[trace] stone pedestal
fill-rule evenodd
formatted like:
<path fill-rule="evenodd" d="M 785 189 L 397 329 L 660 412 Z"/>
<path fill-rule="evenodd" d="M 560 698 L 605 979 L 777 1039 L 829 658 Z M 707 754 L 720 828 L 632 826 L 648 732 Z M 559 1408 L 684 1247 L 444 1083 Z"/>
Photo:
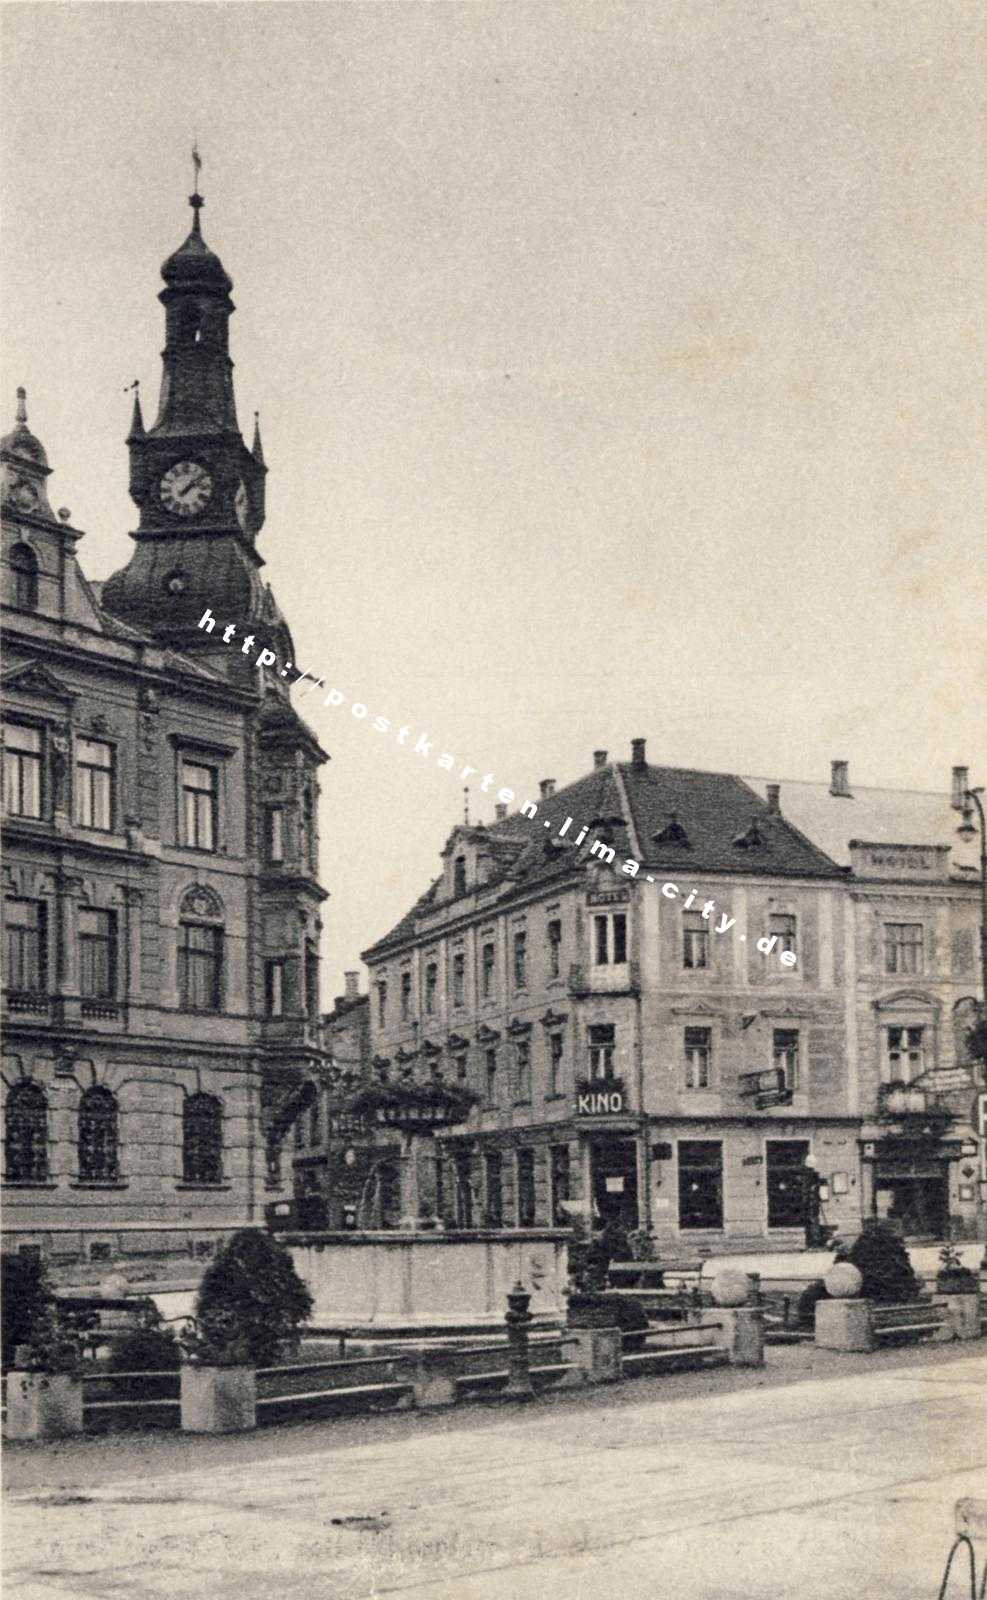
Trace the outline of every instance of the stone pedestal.
<path fill-rule="evenodd" d="M 936 1342 L 947 1342 L 952 1339 L 970 1340 L 979 1338 L 981 1333 L 981 1298 L 978 1292 L 965 1294 L 938 1294 L 934 1296 L 934 1303 L 945 1308 L 948 1316 L 948 1323 L 933 1336 Z"/>
<path fill-rule="evenodd" d="M 815 1310 L 815 1345 L 820 1348 L 848 1352 L 871 1352 L 874 1348 L 870 1303 L 859 1299 L 822 1299 L 817 1302 Z"/>
<path fill-rule="evenodd" d="M 582 1371 L 582 1381 L 589 1383 L 600 1383 L 617 1381 L 622 1378 L 623 1335 L 619 1328 L 577 1328 L 568 1328 L 563 1341 L 565 1359 L 574 1362 Z"/>
<path fill-rule="evenodd" d="M 209 1367 L 190 1365 L 182 1366 L 180 1376 L 181 1430 L 198 1433 L 228 1433 L 251 1430 L 256 1427 L 256 1372 L 251 1367 Z"/>
<path fill-rule="evenodd" d="M 415 1408 L 426 1409 L 455 1404 L 457 1395 L 454 1372 L 454 1360 L 449 1353 L 437 1350 L 417 1352 L 410 1362 L 410 1379 L 413 1386 Z"/>
<path fill-rule="evenodd" d="M 83 1432 L 83 1391 L 81 1379 L 67 1374 L 53 1374 L 12 1370 L 7 1376 L 5 1437 L 9 1440 L 45 1440 L 65 1437 Z"/>
<path fill-rule="evenodd" d="M 722 1343 L 726 1349 L 731 1364 L 756 1367 L 764 1366 L 764 1321 L 761 1306 L 748 1305 L 739 1307 L 719 1307 L 703 1316 L 699 1325 L 719 1325 Z"/>

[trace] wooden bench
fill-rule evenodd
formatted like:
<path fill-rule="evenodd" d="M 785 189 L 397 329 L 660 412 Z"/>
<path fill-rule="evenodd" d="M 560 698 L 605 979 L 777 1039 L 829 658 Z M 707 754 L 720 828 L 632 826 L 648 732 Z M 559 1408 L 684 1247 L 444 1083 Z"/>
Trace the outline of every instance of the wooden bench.
<path fill-rule="evenodd" d="M 903 1337 L 911 1338 L 932 1337 L 951 1321 L 946 1307 L 925 1300 L 898 1305 L 872 1305 L 872 1332 L 875 1340 Z"/>

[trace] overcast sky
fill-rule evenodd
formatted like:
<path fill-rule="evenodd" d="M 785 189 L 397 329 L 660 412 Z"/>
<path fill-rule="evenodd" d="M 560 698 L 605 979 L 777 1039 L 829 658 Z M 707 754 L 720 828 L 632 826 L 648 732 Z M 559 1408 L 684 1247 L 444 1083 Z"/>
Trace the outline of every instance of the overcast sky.
<path fill-rule="evenodd" d="M 355 697 L 527 794 L 543 775 L 567 781 L 587 769 L 597 746 L 625 758 L 638 734 L 655 762 L 819 780 L 841 756 L 858 782 L 945 789 L 951 764 L 966 761 L 984 778 L 983 330 L 984 12 L 978 0 L 670 0 L 621 4 L 477 3 L 4 5 L 6 427 L 18 382 L 53 465 L 52 496 L 88 533 L 79 550 L 88 575 L 101 579 L 126 561 L 136 513 L 127 495 L 128 384 L 138 376 L 153 415 L 163 338 L 159 264 L 188 232 L 192 136 L 203 152 L 204 233 L 234 279 L 233 350 L 241 426 L 261 407 L 269 475 L 263 553 L 302 660 Z M 332 760 L 322 783 L 323 876 L 328 888 L 325 994 L 426 886 L 463 803 L 458 781 L 338 712 L 307 706 Z M 492 797 L 472 796 L 474 820 L 492 817 Z"/>

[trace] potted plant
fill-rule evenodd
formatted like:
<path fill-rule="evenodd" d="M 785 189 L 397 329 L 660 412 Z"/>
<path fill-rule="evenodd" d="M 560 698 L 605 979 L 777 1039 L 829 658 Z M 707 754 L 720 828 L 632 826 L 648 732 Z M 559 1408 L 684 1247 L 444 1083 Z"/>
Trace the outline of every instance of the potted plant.
<path fill-rule="evenodd" d="M 231 1432 L 255 1427 L 256 1419 L 256 1369 L 274 1365 L 281 1355 L 298 1344 L 300 1326 L 311 1316 L 313 1300 L 286 1250 L 266 1233 L 245 1228 L 232 1235 L 205 1273 L 197 1297 L 194 1318 L 180 1339 L 184 1359 L 181 1371 L 182 1429 L 195 1432 Z"/>
<path fill-rule="evenodd" d="M 966 1295 L 979 1293 L 979 1278 L 973 1270 L 964 1266 L 960 1253 L 952 1243 L 946 1243 L 939 1252 L 940 1264 L 936 1280 L 936 1292 L 941 1295 Z"/>
<path fill-rule="evenodd" d="M 83 1425 L 82 1359 L 79 1339 L 61 1324 L 53 1303 L 43 1303 L 38 1308 L 22 1342 L 13 1351 L 13 1367 L 8 1376 L 6 1435 L 9 1439 L 51 1439 L 81 1433 Z"/>

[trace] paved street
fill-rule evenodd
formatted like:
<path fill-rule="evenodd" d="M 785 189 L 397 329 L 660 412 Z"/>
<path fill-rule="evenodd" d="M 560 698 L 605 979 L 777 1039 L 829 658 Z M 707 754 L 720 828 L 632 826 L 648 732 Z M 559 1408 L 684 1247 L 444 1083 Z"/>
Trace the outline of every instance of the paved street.
<path fill-rule="evenodd" d="M 53 1451 L 27 1446 L 7 1450 L 6 1582 L 14 1600 L 137 1595 L 175 1600 L 257 1600 L 269 1596 L 345 1600 L 376 1594 L 413 1592 L 430 1600 L 536 1600 L 673 1595 L 678 1600 L 797 1595 L 802 1600 L 892 1596 L 897 1600 L 934 1600 L 957 1497 L 987 1493 L 987 1356 L 954 1346 L 857 1358 L 772 1349 L 767 1373 L 692 1374 L 515 1406 L 277 1429 L 238 1439 L 187 1441 L 174 1437 L 72 1442 Z"/>

